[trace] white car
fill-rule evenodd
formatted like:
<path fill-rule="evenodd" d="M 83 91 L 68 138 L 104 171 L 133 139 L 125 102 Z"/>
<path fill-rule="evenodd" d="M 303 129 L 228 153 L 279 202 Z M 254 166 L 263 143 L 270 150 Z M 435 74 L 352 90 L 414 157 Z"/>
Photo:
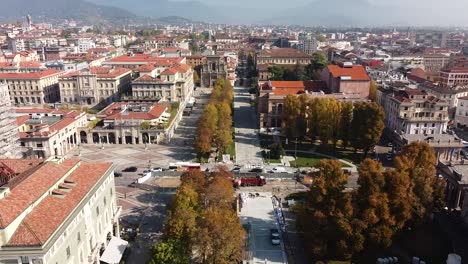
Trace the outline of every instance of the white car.
<path fill-rule="evenodd" d="M 274 167 L 271 171 L 271 173 L 285 173 L 287 172 L 286 168 L 282 167 Z"/>
<path fill-rule="evenodd" d="M 154 167 L 156 168 L 152 168 L 151 171 L 154 172 L 162 172 L 163 171 L 161 167 Z"/>

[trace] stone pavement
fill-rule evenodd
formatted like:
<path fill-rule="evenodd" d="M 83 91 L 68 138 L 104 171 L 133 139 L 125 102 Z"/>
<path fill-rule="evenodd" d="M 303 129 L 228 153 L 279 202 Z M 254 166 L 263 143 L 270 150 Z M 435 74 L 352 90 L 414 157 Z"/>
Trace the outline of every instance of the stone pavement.
<path fill-rule="evenodd" d="M 256 108 L 251 106 L 250 101 L 250 95 L 248 92 L 248 88 L 239 87 L 235 87 L 234 92 L 234 118 L 235 135 L 236 157 L 236 163 L 240 165 L 257 166 L 263 165 L 263 161 L 261 153 L 260 142 L 256 132 L 258 124 L 257 117 Z"/>

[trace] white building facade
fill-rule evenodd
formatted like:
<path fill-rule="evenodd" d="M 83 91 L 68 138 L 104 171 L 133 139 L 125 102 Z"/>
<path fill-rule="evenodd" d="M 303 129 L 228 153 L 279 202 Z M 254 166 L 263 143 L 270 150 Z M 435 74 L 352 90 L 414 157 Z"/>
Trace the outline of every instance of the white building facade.
<path fill-rule="evenodd" d="M 100 263 L 100 255 L 114 241 L 122 241 L 119 237 L 119 225 L 118 220 L 121 210 L 117 205 L 114 178 L 113 174 L 114 168 L 111 163 L 85 163 L 78 160 L 54 160 L 45 162 L 33 168 L 31 173 L 24 178 L 19 184 L 3 186 L 0 196 L 0 210 L 3 219 L 0 229 L 0 264 L 21 264 L 25 263 L 38 264 L 48 264 L 67 263 L 71 264 Z M 21 201 L 28 200 L 26 204 Z M 13 205 L 16 210 L 11 210 Z M 127 245 L 124 240 L 122 244 Z"/>

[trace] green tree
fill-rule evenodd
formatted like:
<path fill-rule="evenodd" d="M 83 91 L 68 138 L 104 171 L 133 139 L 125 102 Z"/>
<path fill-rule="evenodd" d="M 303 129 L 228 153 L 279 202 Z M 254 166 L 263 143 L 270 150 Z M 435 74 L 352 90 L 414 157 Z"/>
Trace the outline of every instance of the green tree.
<path fill-rule="evenodd" d="M 334 258 L 349 259 L 355 251 L 362 250 L 364 239 L 360 232 L 359 222 L 353 220 L 353 209 L 351 201 L 351 194 L 344 192 L 347 181 L 347 176 L 342 171 L 340 162 L 333 160 L 321 160 L 316 167 L 319 171 L 316 173 L 312 174 L 313 184 L 308 193 L 304 205 L 299 209 L 298 220 L 297 224 L 304 237 L 307 251 L 311 253 L 315 259 L 326 258 Z"/>
<path fill-rule="evenodd" d="M 280 159 L 282 155 L 283 156 L 285 155 L 285 151 L 281 143 L 274 143 L 269 146 L 270 154 L 269 152 L 269 157 L 273 159 Z"/>
<path fill-rule="evenodd" d="M 382 134 L 383 130 L 385 126 L 384 119 L 385 117 L 383 109 L 375 103 L 361 102 L 354 105 L 353 113 L 353 117 L 351 125 L 352 129 L 352 139 L 351 143 L 355 149 L 363 149 L 365 156 L 366 156 L 370 149 L 374 147 L 379 140 Z"/>
<path fill-rule="evenodd" d="M 141 129 L 146 130 L 150 129 L 151 127 L 151 125 L 149 121 L 143 121 L 140 125 Z"/>
<path fill-rule="evenodd" d="M 273 81 L 280 81 L 284 80 L 284 68 L 276 65 L 275 65 L 268 68 L 268 72 L 271 73 L 271 77 L 269 79 Z"/>
<path fill-rule="evenodd" d="M 185 254 L 188 252 L 183 252 L 184 244 L 183 246 L 184 241 L 178 241 L 170 240 L 166 242 L 161 242 L 153 246 L 151 253 L 152 256 L 148 264 L 186 264 L 190 263 L 190 254 Z"/>
<path fill-rule="evenodd" d="M 339 133 L 339 137 L 342 141 L 342 144 L 343 148 L 347 148 L 348 145 L 351 137 L 351 131 L 353 115 L 353 107 L 352 102 L 343 102 L 341 103 L 340 124 Z"/>

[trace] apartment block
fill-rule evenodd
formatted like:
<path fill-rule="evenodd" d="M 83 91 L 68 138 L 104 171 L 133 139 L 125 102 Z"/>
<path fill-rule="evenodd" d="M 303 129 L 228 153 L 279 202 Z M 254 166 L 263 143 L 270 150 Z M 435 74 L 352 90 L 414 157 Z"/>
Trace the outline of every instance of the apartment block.
<path fill-rule="evenodd" d="M 1 177 L 7 181 L 0 189 L 0 213 L 2 220 L 0 224 L 0 263 L 23 263 L 46 264 L 69 263 L 100 263 L 100 259 L 109 263 L 119 263 L 126 246 L 127 242 L 119 238 L 119 219 L 121 208 L 117 206 L 114 176 L 114 166 L 110 163 L 88 163 L 75 159 L 66 160 L 56 159 L 46 161 L 26 159 L 28 160 L 0 160 L 2 166 Z M 111 251 L 116 253 L 110 259 Z"/>
<path fill-rule="evenodd" d="M 21 104 L 25 105 L 34 104 L 41 104 L 58 102 L 60 99 L 60 95 L 58 81 L 59 78 L 64 72 L 52 69 L 47 69 L 42 71 L 22 73 L 0 73 L 0 81 L 6 82 L 8 84 L 10 97 L 15 104 Z"/>

